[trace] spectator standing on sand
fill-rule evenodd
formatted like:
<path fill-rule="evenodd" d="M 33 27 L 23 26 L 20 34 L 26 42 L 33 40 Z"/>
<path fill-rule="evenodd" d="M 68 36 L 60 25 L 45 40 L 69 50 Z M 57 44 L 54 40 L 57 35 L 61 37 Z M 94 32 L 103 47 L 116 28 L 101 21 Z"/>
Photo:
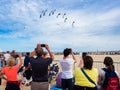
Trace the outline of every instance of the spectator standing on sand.
<path fill-rule="evenodd" d="M 15 58 L 15 61 L 18 56 L 17 52 L 14 50 L 11 52 L 11 56 Z"/>
<path fill-rule="evenodd" d="M 17 73 L 22 64 L 22 55 L 19 55 L 19 57 L 20 63 L 16 65 L 14 64 L 16 64 L 15 61 L 15 60 L 12 56 L 8 58 L 7 63 L 7 65 L 3 68 L 2 69 L 1 74 L 0 72 L 0 76 L 3 76 L 1 77 L 7 81 L 7 82 L 5 90 L 20 90 L 19 84 L 20 84 L 17 77 L 18 74 Z M 6 77 L 4 77 L 5 74 Z"/>
<path fill-rule="evenodd" d="M 3 54 L 0 54 L 0 66 L 2 69 L 4 62 L 4 58 Z"/>
<path fill-rule="evenodd" d="M 119 78 L 118 77 L 119 75 L 117 71 L 116 72 L 113 64 L 113 61 L 111 57 L 105 57 L 104 60 L 104 62 L 103 62 L 105 66 L 105 67 L 100 70 L 99 71 L 98 85 L 98 88 L 101 90 L 114 90 L 112 89 L 117 90 L 118 90 L 119 86 Z M 110 78 L 115 78 L 111 80 L 113 81 L 112 82 L 114 81 L 116 83 L 112 83 L 114 84 L 110 83 L 109 80 Z M 109 84 L 112 84 L 111 86 L 114 87 L 116 88 L 113 88 L 109 87 Z M 118 79 L 118 81 L 115 80 Z"/>
<path fill-rule="evenodd" d="M 2 76 L 0 76 L 0 86 L 2 81 Z M 1 72 L 1 67 L 0 69 L 0 74 Z"/>
<path fill-rule="evenodd" d="M 76 61 L 76 58 L 75 57 L 72 49 L 67 48 L 65 49 L 64 49 L 63 53 L 64 55 L 62 59 L 60 59 L 60 62 L 62 70 L 62 77 L 61 75 L 62 81 L 62 90 L 66 90 L 68 87 L 68 90 L 73 90 L 73 66 Z M 71 55 L 72 55 L 72 58 L 68 57 Z"/>
<path fill-rule="evenodd" d="M 6 63 L 9 57 L 11 56 L 9 51 L 7 51 L 4 55 L 4 63 L 6 66 Z"/>
<path fill-rule="evenodd" d="M 25 68 L 27 68 L 29 64 L 30 60 L 30 53 L 28 51 L 25 56 L 24 63 Z"/>
<path fill-rule="evenodd" d="M 98 74 L 98 70 L 95 68 L 93 68 L 93 60 L 91 56 L 85 56 L 83 59 L 83 69 L 82 67 L 80 68 L 76 68 L 74 72 L 74 76 L 75 80 L 74 90 L 97 90 L 96 84 L 97 82 Z M 85 75 L 84 72 L 85 72 L 87 76 L 91 79 L 92 82 L 91 83 Z"/>
<path fill-rule="evenodd" d="M 0 70 L 2 67 L 2 54 L 0 54 Z"/>
<path fill-rule="evenodd" d="M 52 54 L 50 49 L 48 45 L 46 44 L 42 45 L 44 44 L 38 44 L 36 50 L 34 50 L 31 54 L 30 60 L 30 64 L 32 68 L 32 77 L 31 90 L 48 90 L 49 89 L 48 76 L 48 65 L 50 65 L 54 59 L 54 58 L 53 54 Z M 43 49 L 41 48 L 45 48 L 48 52 L 50 56 L 50 58 L 43 58 Z M 34 57 L 34 55 L 37 55 L 37 57 Z"/>
<path fill-rule="evenodd" d="M 2 59 L 2 54 L 0 54 L 0 73 L 1 71 L 2 67 L 2 63 L 3 57 Z M 1 84 L 1 75 L 0 77 L 0 86 Z"/>

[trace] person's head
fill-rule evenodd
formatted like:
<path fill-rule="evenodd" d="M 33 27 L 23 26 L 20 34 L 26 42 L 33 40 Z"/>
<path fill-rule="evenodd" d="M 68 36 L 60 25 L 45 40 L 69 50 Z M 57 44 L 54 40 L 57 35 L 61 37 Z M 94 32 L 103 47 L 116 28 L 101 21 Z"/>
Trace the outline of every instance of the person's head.
<path fill-rule="evenodd" d="M 110 70 L 114 70 L 114 68 L 113 61 L 111 57 L 105 57 L 104 60 L 104 62 L 103 62 L 108 69 L 108 70 L 112 71 Z"/>
<path fill-rule="evenodd" d="M 30 54 L 30 52 L 26 52 L 26 55 L 29 56 Z"/>
<path fill-rule="evenodd" d="M 66 57 L 71 54 L 71 50 L 67 48 L 65 50 L 64 48 L 63 55 L 64 53 L 64 57 Z"/>
<path fill-rule="evenodd" d="M 9 57 L 7 61 L 7 65 L 11 67 L 15 65 L 15 63 L 16 63 L 14 58 L 12 56 L 10 57 Z"/>
<path fill-rule="evenodd" d="M 87 53 L 85 52 L 82 53 L 82 57 L 83 59 L 86 55 L 87 57 Z"/>
<path fill-rule="evenodd" d="M 83 59 L 84 64 L 84 68 L 87 69 L 91 70 L 93 65 L 93 60 L 91 56 L 85 56 Z"/>
<path fill-rule="evenodd" d="M 12 50 L 12 53 L 15 53 L 15 50 Z"/>
<path fill-rule="evenodd" d="M 38 50 L 36 50 L 36 53 L 37 57 L 41 57 L 43 54 L 44 53 L 42 48 Z"/>
<path fill-rule="evenodd" d="M 48 53 L 44 51 L 43 54 L 43 56 L 46 56 L 47 54 Z"/>
<path fill-rule="evenodd" d="M 9 53 L 9 51 L 6 52 Z"/>

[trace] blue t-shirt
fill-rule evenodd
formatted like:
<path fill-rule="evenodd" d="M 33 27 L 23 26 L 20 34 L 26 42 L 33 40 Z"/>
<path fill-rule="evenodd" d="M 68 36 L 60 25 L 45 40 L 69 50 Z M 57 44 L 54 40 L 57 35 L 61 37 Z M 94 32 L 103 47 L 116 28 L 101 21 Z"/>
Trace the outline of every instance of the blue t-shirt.
<path fill-rule="evenodd" d="M 26 55 L 24 61 L 24 66 L 27 67 L 28 67 L 30 61 L 30 57 Z"/>
<path fill-rule="evenodd" d="M 1 68 L 2 59 L 0 57 L 0 66 Z"/>

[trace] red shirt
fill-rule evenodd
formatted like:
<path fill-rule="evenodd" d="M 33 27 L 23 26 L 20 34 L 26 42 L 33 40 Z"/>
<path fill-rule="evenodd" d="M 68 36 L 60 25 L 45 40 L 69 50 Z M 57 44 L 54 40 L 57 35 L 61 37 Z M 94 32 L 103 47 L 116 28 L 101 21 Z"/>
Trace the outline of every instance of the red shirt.
<path fill-rule="evenodd" d="M 17 72 L 19 68 L 19 65 L 14 65 L 16 66 L 12 66 L 10 69 L 10 67 L 6 67 L 2 69 L 2 74 L 3 72 L 6 76 L 8 81 L 17 81 L 18 80 L 17 77 Z"/>

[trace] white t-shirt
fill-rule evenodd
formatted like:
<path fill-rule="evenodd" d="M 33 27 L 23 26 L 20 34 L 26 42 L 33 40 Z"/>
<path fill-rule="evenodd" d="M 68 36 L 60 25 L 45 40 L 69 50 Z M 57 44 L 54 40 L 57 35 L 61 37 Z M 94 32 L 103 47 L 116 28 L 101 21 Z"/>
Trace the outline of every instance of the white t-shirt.
<path fill-rule="evenodd" d="M 4 55 L 5 59 L 6 62 L 11 55 L 9 53 L 5 53 Z"/>
<path fill-rule="evenodd" d="M 60 59 L 60 62 L 62 70 L 62 76 L 60 76 L 64 79 L 68 79 L 73 78 L 73 68 L 74 60 L 71 58 L 67 58 L 64 60 L 65 59 Z"/>

